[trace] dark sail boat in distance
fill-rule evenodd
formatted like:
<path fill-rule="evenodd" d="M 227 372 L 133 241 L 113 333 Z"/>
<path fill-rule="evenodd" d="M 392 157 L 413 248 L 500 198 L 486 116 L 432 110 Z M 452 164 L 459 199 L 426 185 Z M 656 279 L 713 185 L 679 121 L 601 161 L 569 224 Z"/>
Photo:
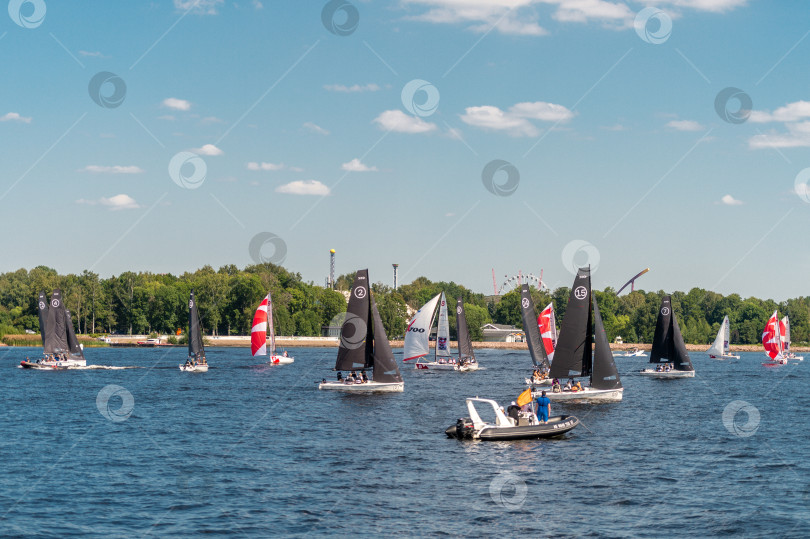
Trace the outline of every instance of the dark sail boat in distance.
<path fill-rule="evenodd" d="M 186 372 L 208 372 L 208 367 L 203 342 L 197 302 L 193 290 L 191 290 L 189 301 L 189 320 L 188 343 L 188 358 L 185 364 L 179 365 L 180 370 Z"/>
<path fill-rule="evenodd" d="M 370 292 L 368 269 L 358 270 L 351 290 L 345 320 L 341 329 L 341 334 L 335 369 L 338 373 L 337 381 L 321 381 L 318 389 L 354 392 L 403 392 L 404 383 L 388 341 L 377 306 Z M 368 370 L 372 370 L 371 380 L 364 373 Z M 349 371 L 351 374 L 344 378 L 341 371 Z"/>
<path fill-rule="evenodd" d="M 454 370 L 465 372 L 478 370 L 479 366 L 474 354 L 462 298 L 460 295 L 457 299 L 456 315 L 456 321 L 457 339 L 459 358 Z"/>
<path fill-rule="evenodd" d="M 694 377 L 695 371 L 690 359 L 675 315 L 672 306 L 670 295 L 665 295 L 662 299 L 658 314 L 649 363 L 659 365 L 654 369 L 645 369 L 640 372 L 642 375 L 668 379 Z M 671 367 L 666 366 L 667 363 L 672 363 Z"/>
<path fill-rule="evenodd" d="M 546 349 L 542 339 L 537 321 L 537 317 L 533 300 L 532 300 L 530 288 L 528 284 L 523 284 L 521 288 L 521 310 L 524 333 L 534 368 L 534 372 L 531 378 L 526 378 L 526 385 L 550 385 L 552 380 L 547 375 L 550 368 L 550 364 Z"/>
<path fill-rule="evenodd" d="M 547 391 L 545 395 L 553 401 L 617 402 L 622 400 L 623 388 L 610 348 L 596 300 L 592 297 L 590 268 L 581 268 L 578 272 L 571 290 L 553 361 L 551 365 L 550 377 L 560 379 L 579 377 L 590 377 L 590 385 L 578 391 L 567 390 Z"/>
<path fill-rule="evenodd" d="M 44 291 L 39 293 L 38 302 L 38 311 L 44 358 L 36 361 L 22 361 L 20 366 L 24 368 L 47 369 L 64 369 L 78 367 L 86 367 L 86 361 L 83 350 L 76 337 L 69 312 L 65 308 L 63 303 L 60 289 L 55 289 L 52 293 L 50 301 L 48 301 Z"/>

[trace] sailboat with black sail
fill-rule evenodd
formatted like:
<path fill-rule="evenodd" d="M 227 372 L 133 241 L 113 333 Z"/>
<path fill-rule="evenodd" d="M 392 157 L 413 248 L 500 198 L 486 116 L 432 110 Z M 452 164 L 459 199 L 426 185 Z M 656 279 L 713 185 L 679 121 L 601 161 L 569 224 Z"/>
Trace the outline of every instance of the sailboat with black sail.
<path fill-rule="evenodd" d="M 322 381 L 319 385 L 319 389 L 352 392 L 402 392 L 405 386 L 386 335 L 374 298 L 370 294 L 368 270 L 364 269 L 357 272 L 350 294 L 346 317 L 341 329 L 341 334 L 335 369 L 338 373 L 336 381 Z M 347 371 L 351 373 L 344 378 L 341 371 Z M 372 370 L 371 380 L 365 373 Z"/>
<path fill-rule="evenodd" d="M 677 320 L 672 308 L 671 296 L 665 295 L 662 299 L 658 314 L 649 363 L 659 365 L 654 369 L 643 369 L 640 374 L 656 378 L 669 379 L 695 377 L 695 371 L 686 348 Z"/>
<path fill-rule="evenodd" d="M 553 362 L 551 363 L 550 377 L 561 380 L 568 378 L 590 377 L 590 385 L 580 388 L 564 389 L 554 385 L 551 391 L 546 391 L 546 396 L 553 401 L 596 402 L 614 402 L 621 401 L 623 397 L 623 387 L 610 348 L 596 300 L 592 297 L 590 267 L 579 269 L 570 293 Z"/>
<path fill-rule="evenodd" d="M 534 368 L 532 375 L 524 381 L 529 385 L 551 385 L 552 379 L 548 376 L 550 365 L 546 348 L 537 321 L 537 317 L 533 300 L 531 296 L 531 291 L 528 284 L 523 284 L 521 288 L 521 312 L 524 331 L 529 351 Z"/>
<path fill-rule="evenodd" d="M 70 314 L 64 306 L 60 289 L 54 289 L 49 302 L 46 297 L 44 292 L 40 292 L 38 299 L 38 311 L 44 358 L 34 361 L 23 360 L 20 367 L 38 369 L 65 369 L 79 367 L 86 367 L 86 360 L 84 356 L 82 347 L 79 343 L 74 331 Z"/>
<path fill-rule="evenodd" d="M 479 365 L 475 356 L 467 323 L 462 297 L 457 297 L 456 318 L 457 339 L 459 356 L 458 363 L 455 367 L 455 369 L 462 372 L 466 372 L 478 370 Z"/>
<path fill-rule="evenodd" d="M 203 343 L 202 332 L 199 317 L 198 307 L 193 289 L 190 293 L 189 304 L 189 321 L 188 344 L 188 358 L 185 364 L 179 365 L 180 370 L 186 372 L 208 372 L 208 366 Z"/>

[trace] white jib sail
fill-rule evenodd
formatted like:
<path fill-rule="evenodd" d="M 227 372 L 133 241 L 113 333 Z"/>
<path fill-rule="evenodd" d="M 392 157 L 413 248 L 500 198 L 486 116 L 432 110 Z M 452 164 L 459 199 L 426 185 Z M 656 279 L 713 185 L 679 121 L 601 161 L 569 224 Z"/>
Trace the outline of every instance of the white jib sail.
<path fill-rule="evenodd" d="M 428 354 L 429 348 L 429 336 L 435 310 L 441 294 L 439 294 L 429 301 L 416 312 L 413 318 L 409 323 L 405 334 L 404 343 L 403 356 L 405 361 L 422 357 Z"/>
<path fill-rule="evenodd" d="M 723 322 L 724 337 L 723 348 L 725 355 L 730 355 L 730 324 L 728 316 L 725 316 Z"/>
<path fill-rule="evenodd" d="M 442 292 L 439 307 L 437 335 L 435 355 L 437 358 L 442 357 L 451 357 L 449 342 L 449 326 L 447 304 L 446 298 L 444 292 Z"/>
<path fill-rule="evenodd" d="M 722 324 L 714 341 L 712 345 L 707 351 L 708 354 L 718 357 L 724 355 L 725 326 L 727 319 L 727 317 Z"/>
<path fill-rule="evenodd" d="M 784 316 L 781 321 L 784 326 L 784 335 L 782 335 L 782 341 L 784 344 L 783 348 L 785 353 L 789 353 L 790 347 L 790 325 L 789 321 L 788 316 Z"/>

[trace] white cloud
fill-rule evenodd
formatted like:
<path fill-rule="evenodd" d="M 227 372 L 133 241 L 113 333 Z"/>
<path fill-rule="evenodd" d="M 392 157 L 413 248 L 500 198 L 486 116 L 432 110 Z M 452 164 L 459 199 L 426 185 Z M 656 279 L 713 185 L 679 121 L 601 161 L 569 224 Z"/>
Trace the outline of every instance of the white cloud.
<path fill-rule="evenodd" d="M 544 102 L 523 102 L 510 107 L 508 111 L 504 111 L 497 107 L 488 105 L 475 107 L 467 107 L 464 114 L 460 116 L 461 120 L 469 125 L 491 130 L 504 131 L 513 136 L 535 136 L 539 135 L 539 130 L 530 120 L 536 120 L 550 122 L 563 123 L 573 118 L 574 113 L 562 105 Z"/>
<path fill-rule="evenodd" d="M 167 98 L 163 100 L 162 105 L 165 107 L 175 110 L 188 111 L 191 107 L 191 103 L 187 100 L 175 98 Z"/>
<path fill-rule="evenodd" d="M 254 8 L 258 10 L 263 9 L 264 6 L 263 5 L 261 1 L 257 0 L 253 0 L 252 5 L 253 3 Z"/>
<path fill-rule="evenodd" d="M 25 123 L 31 123 L 32 119 L 31 117 L 23 117 L 18 113 L 14 112 L 10 112 L 0 117 L 0 122 L 15 121 Z"/>
<path fill-rule="evenodd" d="M 373 120 L 382 130 L 413 134 L 430 132 L 436 130 L 437 126 L 431 122 L 426 122 L 420 118 L 410 116 L 399 110 L 388 110 L 381 113 L 378 117 Z"/>
<path fill-rule="evenodd" d="M 759 134 L 751 137 L 748 142 L 750 149 L 788 148 L 803 147 L 810 147 L 810 121 L 805 122 L 797 122 L 785 124 L 789 132 L 781 133 Z"/>
<path fill-rule="evenodd" d="M 80 204 L 93 205 L 101 205 L 107 207 L 112 211 L 131 209 L 138 209 L 140 207 L 134 199 L 128 195 L 124 194 L 120 194 L 107 198 L 103 197 L 97 200 L 92 200 L 80 199 L 75 202 Z"/>
<path fill-rule="evenodd" d="M 586 23 L 592 21 L 597 21 L 622 27 L 631 27 L 635 14 L 626 4 L 619 2 L 610 2 L 602 0 L 540 0 L 544 3 L 556 5 L 557 9 L 553 15 L 554 19 L 564 22 Z"/>
<path fill-rule="evenodd" d="M 370 167 L 362 163 L 359 158 L 354 158 L 349 162 L 341 165 L 341 169 L 345 171 L 360 172 L 379 171 L 375 165 Z"/>
<path fill-rule="evenodd" d="M 276 171 L 284 169 L 285 165 L 282 163 L 277 164 L 266 162 L 260 162 L 262 163 L 254 162 L 248 162 L 247 165 L 247 169 L 253 171 Z"/>
<path fill-rule="evenodd" d="M 676 7 L 680 7 L 689 8 L 701 11 L 718 12 L 727 11 L 747 5 L 747 0 L 659 0 L 658 4 L 670 4 Z"/>
<path fill-rule="evenodd" d="M 186 12 L 190 10 L 196 13 L 201 14 L 213 15 L 217 14 L 217 6 L 223 4 L 225 0 L 174 0 L 174 5 L 176 9 Z"/>
<path fill-rule="evenodd" d="M 752 111 L 748 121 L 756 123 L 785 122 L 793 122 L 805 119 L 810 118 L 810 102 L 806 101 L 797 101 L 776 109 L 773 113 L 766 111 Z"/>
<path fill-rule="evenodd" d="M 328 187 L 322 183 L 316 180 L 297 180 L 278 187 L 274 191 L 281 193 L 300 195 L 317 195 L 322 196 L 329 195 L 330 191 Z"/>
<path fill-rule="evenodd" d="M 312 122 L 307 122 L 303 124 L 304 128 L 318 134 L 325 135 L 329 135 L 330 133 L 329 131 L 319 126 Z"/>
<path fill-rule="evenodd" d="M 678 131 L 701 131 L 705 129 L 699 122 L 690 120 L 672 120 L 666 124 L 666 126 Z"/>
<path fill-rule="evenodd" d="M 742 205 L 743 203 L 742 201 L 735 199 L 732 195 L 728 194 L 724 195 L 721 199 L 722 204 L 735 206 L 733 205 Z"/>
<path fill-rule="evenodd" d="M 502 33 L 521 35 L 543 35 L 548 32 L 537 24 L 538 15 L 535 10 L 529 8 L 538 0 L 404 0 L 405 4 L 421 5 L 427 7 L 427 11 L 409 18 L 437 24 L 467 24 L 470 30 L 481 33 L 489 31 L 497 24 L 497 30 Z"/>
<path fill-rule="evenodd" d="M 329 91 L 349 93 L 365 92 L 372 91 L 378 91 L 382 88 L 376 84 L 372 83 L 370 84 L 361 85 L 355 84 L 351 86 L 347 86 L 339 84 L 324 85 L 324 88 Z"/>
<path fill-rule="evenodd" d="M 137 174 L 142 173 L 145 171 L 137 166 L 132 165 L 128 166 L 123 166 L 117 165 L 111 166 L 89 165 L 78 171 L 83 172 L 100 173 L 119 174 Z"/>
<path fill-rule="evenodd" d="M 217 156 L 225 154 L 221 149 L 212 144 L 206 144 L 201 147 L 190 150 L 200 155 L 213 156 Z"/>
<path fill-rule="evenodd" d="M 209 117 L 204 117 L 200 119 L 200 123 L 205 124 L 210 124 L 223 123 L 223 120 L 214 116 L 207 116 Z"/>
<path fill-rule="evenodd" d="M 88 51 L 80 50 L 78 54 L 84 57 L 90 57 L 107 58 L 101 52 L 97 51 Z"/>

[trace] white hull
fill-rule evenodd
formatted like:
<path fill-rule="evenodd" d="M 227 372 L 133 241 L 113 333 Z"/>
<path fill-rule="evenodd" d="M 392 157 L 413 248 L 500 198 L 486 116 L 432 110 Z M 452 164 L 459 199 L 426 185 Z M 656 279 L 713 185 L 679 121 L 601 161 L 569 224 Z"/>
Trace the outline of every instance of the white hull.
<path fill-rule="evenodd" d="M 63 368 L 86 367 L 86 359 L 76 359 L 70 358 L 68 359 L 54 361 L 52 360 L 41 360 L 36 364 L 45 368 Z"/>
<path fill-rule="evenodd" d="M 271 355 L 268 363 L 275 365 L 293 364 L 295 358 L 285 356 Z"/>
<path fill-rule="evenodd" d="M 451 371 L 455 370 L 456 364 L 454 363 L 423 362 L 418 361 L 415 365 L 415 369 L 426 370 L 444 370 Z"/>
<path fill-rule="evenodd" d="M 644 351 L 638 350 L 640 351 L 630 352 L 626 352 L 621 356 L 624 357 L 646 357 L 646 353 Z"/>
<path fill-rule="evenodd" d="M 208 372 L 208 365 L 206 365 L 187 366 L 184 364 L 179 365 L 179 369 L 184 372 Z"/>
<path fill-rule="evenodd" d="M 328 382 L 321 382 L 318 387 L 319 390 L 328 390 L 350 392 L 404 392 L 404 382 L 392 383 L 383 383 L 371 381 L 362 383 L 350 383 L 332 381 Z"/>
<path fill-rule="evenodd" d="M 564 391 L 557 393 L 550 391 L 546 391 L 546 397 L 553 401 L 572 401 L 595 402 L 617 402 L 622 400 L 623 396 L 623 388 L 607 390 L 602 390 L 586 387 L 579 391 Z M 539 396 L 541 392 L 533 392 L 533 396 Z"/>
<path fill-rule="evenodd" d="M 468 364 L 461 366 L 456 365 L 455 370 L 462 372 L 468 372 L 475 371 L 479 369 L 479 366 L 477 362 L 476 363 Z"/>
<path fill-rule="evenodd" d="M 540 381 L 534 381 L 530 378 L 525 378 L 525 384 L 528 386 L 551 386 L 553 383 L 553 379 L 549 378 L 544 379 Z"/>
<path fill-rule="evenodd" d="M 713 359 L 721 360 L 726 359 L 740 359 L 740 355 L 726 354 L 722 354 L 724 355 L 716 356 L 711 355 L 709 356 Z"/>
<path fill-rule="evenodd" d="M 786 359 L 789 360 L 799 361 L 803 361 L 804 357 L 802 356 L 787 356 Z"/>
<path fill-rule="evenodd" d="M 666 379 L 691 378 L 695 376 L 695 371 L 684 371 L 672 370 L 668 372 L 664 371 L 660 372 L 653 369 L 643 369 L 639 374 L 655 378 Z"/>

